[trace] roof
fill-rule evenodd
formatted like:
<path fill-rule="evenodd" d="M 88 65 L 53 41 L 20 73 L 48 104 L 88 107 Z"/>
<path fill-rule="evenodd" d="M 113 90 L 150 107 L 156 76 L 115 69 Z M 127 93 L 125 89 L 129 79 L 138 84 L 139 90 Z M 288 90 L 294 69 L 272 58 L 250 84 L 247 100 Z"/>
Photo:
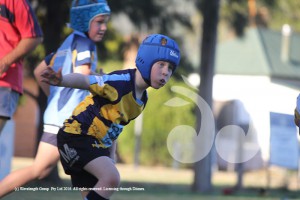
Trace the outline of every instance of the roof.
<path fill-rule="evenodd" d="M 244 37 L 234 39 L 217 44 L 216 61 L 216 74 L 250 75 L 264 76 L 268 76 L 272 78 L 278 78 L 298 80 L 300 81 L 300 35 L 292 34 L 290 38 L 289 55 L 289 60 L 286 62 L 282 61 L 281 56 L 281 52 L 282 36 L 281 32 L 271 30 L 264 28 L 249 28 L 245 33 Z"/>

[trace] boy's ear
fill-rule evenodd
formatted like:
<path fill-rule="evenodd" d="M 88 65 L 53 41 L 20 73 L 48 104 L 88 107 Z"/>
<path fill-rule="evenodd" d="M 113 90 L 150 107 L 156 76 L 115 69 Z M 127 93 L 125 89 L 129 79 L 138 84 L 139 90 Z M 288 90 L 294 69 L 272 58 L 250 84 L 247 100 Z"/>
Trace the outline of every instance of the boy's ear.
<path fill-rule="evenodd" d="M 296 108 L 294 111 L 294 121 L 295 125 L 299 127 L 300 125 L 300 115 L 297 110 Z"/>

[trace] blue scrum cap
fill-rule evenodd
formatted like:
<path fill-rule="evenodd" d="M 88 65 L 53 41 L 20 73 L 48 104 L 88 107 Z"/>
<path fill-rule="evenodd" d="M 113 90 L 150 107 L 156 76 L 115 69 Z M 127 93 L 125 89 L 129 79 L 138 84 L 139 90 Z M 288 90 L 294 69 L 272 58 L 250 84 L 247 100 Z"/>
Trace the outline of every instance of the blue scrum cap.
<path fill-rule="evenodd" d="M 70 24 L 72 29 L 82 32 L 88 32 L 89 30 L 90 24 L 93 19 L 94 18 L 99 15 L 110 15 L 110 9 L 106 1 L 107 0 L 73 0 L 72 5 L 70 12 Z"/>
<path fill-rule="evenodd" d="M 150 74 L 151 76 L 151 70 L 154 63 L 158 61 L 165 61 L 169 62 L 174 65 L 173 74 L 176 69 L 180 61 L 180 51 L 177 43 L 172 39 L 167 36 L 159 34 L 152 34 L 145 38 L 138 50 L 137 56 L 136 59 L 136 65 L 146 83 L 151 86 Z"/>

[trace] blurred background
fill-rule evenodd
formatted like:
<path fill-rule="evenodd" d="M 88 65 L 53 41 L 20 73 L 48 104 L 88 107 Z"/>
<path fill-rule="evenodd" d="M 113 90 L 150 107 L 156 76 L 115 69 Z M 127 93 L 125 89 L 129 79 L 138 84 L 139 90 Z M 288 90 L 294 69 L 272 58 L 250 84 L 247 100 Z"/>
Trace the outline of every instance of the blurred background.
<path fill-rule="evenodd" d="M 293 116 L 300 87 L 300 2 L 296 0 L 165 0 L 107 0 L 112 12 L 105 38 L 98 46 L 99 69 L 107 73 L 113 70 L 135 67 L 135 57 L 139 44 L 148 34 L 155 33 L 165 34 L 178 41 L 181 50 L 182 58 L 178 69 L 170 82 L 163 89 L 154 92 L 149 90 L 149 101 L 143 115 L 127 127 L 118 139 L 117 160 L 122 179 L 122 186 L 142 188 L 146 191 L 119 192 L 111 199 L 247 199 L 297 199 L 300 195 L 299 190 L 299 142 L 298 131 L 293 123 Z M 1 178 L 11 170 L 24 166 L 31 162 L 35 155 L 38 142 L 42 132 L 42 118 L 46 103 L 46 98 L 33 77 L 33 70 L 45 56 L 58 48 L 60 44 L 72 30 L 67 27 L 71 0 L 30 0 L 44 32 L 44 42 L 27 58 L 24 85 L 25 91 L 13 120 L 7 125 L 0 142 L 2 163 Z M 63 185 L 69 184 L 68 177 L 64 175 L 59 164 L 57 168 L 45 179 L 34 184 Z M 17 192 L 6 199 L 35 199 L 29 192 Z M 181 136 L 172 141 L 168 138 L 176 130 Z M 175 87 L 181 88 L 184 92 L 179 92 Z M 80 195 L 76 192 L 75 197 L 79 199 Z M 182 129 L 183 125 L 191 129 Z M 69 198 L 74 198 L 70 191 Z M 202 106 L 201 99 L 206 103 Z"/>

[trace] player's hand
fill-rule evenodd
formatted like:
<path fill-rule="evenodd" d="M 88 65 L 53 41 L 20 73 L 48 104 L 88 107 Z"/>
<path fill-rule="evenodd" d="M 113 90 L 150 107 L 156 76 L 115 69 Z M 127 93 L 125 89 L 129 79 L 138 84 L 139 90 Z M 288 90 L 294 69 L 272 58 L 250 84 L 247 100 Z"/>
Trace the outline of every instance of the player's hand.
<path fill-rule="evenodd" d="M 104 75 L 105 75 L 103 68 L 100 68 L 99 73 L 101 76 Z"/>
<path fill-rule="evenodd" d="M 0 59 L 0 77 L 9 69 L 10 65 L 6 63 L 5 63 L 3 59 Z"/>
<path fill-rule="evenodd" d="M 295 114 L 294 115 L 294 119 L 295 125 L 299 127 L 300 125 L 300 115 L 298 111 L 297 110 L 296 108 L 294 112 Z"/>
<path fill-rule="evenodd" d="M 58 72 L 55 72 L 52 68 L 48 66 L 47 69 L 44 70 L 41 74 L 41 75 L 43 78 L 41 81 L 51 85 L 59 86 L 61 84 L 62 80 L 62 68 L 59 69 Z"/>
<path fill-rule="evenodd" d="M 97 73 L 92 71 L 91 70 L 90 75 L 100 76 L 105 75 L 105 74 L 102 68 L 100 68 L 99 73 Z"/>

